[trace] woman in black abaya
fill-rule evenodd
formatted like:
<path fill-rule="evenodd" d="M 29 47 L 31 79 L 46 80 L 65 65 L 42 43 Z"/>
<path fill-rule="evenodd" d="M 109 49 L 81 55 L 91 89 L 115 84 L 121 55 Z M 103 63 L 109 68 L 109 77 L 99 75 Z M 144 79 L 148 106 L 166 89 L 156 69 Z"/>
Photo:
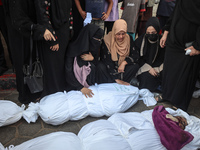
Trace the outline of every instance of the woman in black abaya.
<path fill-rule="evenodd" d="M 53 36 L 49 30 L 45 27 L 37 23 L 36 16 L 36 12 L 34 2 L 33 0 L 3 0 L 6 12 L 6 21 L 8 28 L 8 34 L 9 44 L 11 52 L 13 63 L 15 70 L 16 75 L 17 91 L 19 92 L 19 96 L 18 98 L 21 103 L 25 103 L 25 104 L 35 100 L 40 97 L 41 93 L 42 92 L 32 94 L 29 89 L 27 85 L 27 84 L 24 83 L 24 80 L 23 65 L 29 63 L 30 51 L 30 43 L 31 29 L 31 25 L 33 25 L 33 37 L 34 41 L 33 50 L 35 53 L 35 40 L 52 40 Z"/>
<path fill-rule="evenodd" d="M 191 1 L 183 0 L 177 0 L 176 4 L 175 9 L 170 19 L 165 27 L 165 31 L 163 36 L 160 42 L 161 47 L 164 47 L 166 39 L 167 37 L 166 47 L 166 51 L 164 63 L 163 78 L 163 98 L 173 103 L 175 106 L 184 110 L 187 110 L 192 96 L 200 67 L 200 18 L 199 20 L 200 12 L 200 0 L 189 0 Z M 186 50 L 191 49 L 191 53 L 189 55 L 185 55 Z"/>
<path fill-rule="evenodd" d="M 137 77 L 139 81 L 139 87 L 140 89 L 145 88 L 149 89 L 152 92 L 161 92 L 160 85 L 161 87 L 162 74 L 164 58 L 165 49 L 160 47 L 160 35 L 159 37 L 160 26 L 158 18 L 154 17 L 152 17 L 147 21 L 145 30 L 145 34 L 142 35 L 135 41 L 136 45 L 136 50 L 140 52 L 140 57 L 139 62 L 140 68 L 137 74 Z"/>
<path fill-rule="evenodd" d="M 71 4 L 71 0 L 35 0 L 36 9 L 37 15 L 37 23 L 42 25 L 49 29 L 55 38 L 57 40 L 46 41 L 44 40 L 40 41 L 39 46 L 39 51 L 41 55 L 42 60 L 41 61 L 43 66 L 44 74 L 44 88 L 41 97 L 57 92 L 65 90 L 67 85 L 65 80 L 64 65 L 64 59 L 69 39 L 69 20 Z"/>
<path fill-rule="evenodd" d="M 72 90 L 72 89 L 76 90 L 80 90 L 86 97 L 92 97 L 93 93 L 92 92 L 88 87 L 95 84 L 95 73 L 96 67 L 98 60 L 98 56 L 100 47 L 101 39 L 103 35 L 103 30 L 97 26 L 93 24 L 88 24 L 87 26 L 83 27 L 76 40 L 70 44 L 68 49 L 67 49 L 65 65 L 66 80 L 69 85 L 71 88 L 67 90 Z"/>

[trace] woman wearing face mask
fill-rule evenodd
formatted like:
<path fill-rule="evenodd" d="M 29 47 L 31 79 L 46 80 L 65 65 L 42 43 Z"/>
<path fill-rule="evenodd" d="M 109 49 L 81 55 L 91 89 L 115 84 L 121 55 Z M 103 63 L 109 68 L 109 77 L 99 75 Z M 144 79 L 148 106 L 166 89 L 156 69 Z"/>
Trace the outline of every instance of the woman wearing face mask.
<path fill-rule="evenodd" d="M 121 19 L 117 20 L 116 20 L 113 26 L 112 31 L 105 35 L 102 44 L 100 52 L 100 61 L 98 64 L 97 75 L 96 80 L 97 78 L 97 83 L 112 83 L 114 82 L 125 85 L 129 85 L 130 81 L 135 77 L 135 75 L 139 68 L 139 66 L 137 63 L 139 57 L 139 53 L 135 50 L 135 46 L 132 37 L 131 37 L 126 33 L 127 31 L 127 24 L 125 20 Z"/>
<path fill-rule="evenodd" d="M 139 62 L 140 68 L 137 73 L 137 77 L 139 81 L 139 87 L 140 89 L 145 88 L 149 89 L 152 93 L 156 91 L 161 92 L 160 88 L 162 75 L 164 56 L 165 50 L 159 46 L 160 37 L 158 34 L 160 30 L 159 20 L 155 17 L 151 17 L 147 22 L 145 31 L 146 33 L 140 36 L 135 42 L 136 44 L 136 48 L 139 52 L 140 53 L 140 57 Z"/>
<path fill-rule="evenodd" d="M 100 47 L 101 39 L 103 36 L 103 30 L 97 26 L 93 24 L 89 24 L 83 28 L 79 34 L 79 35 L 75 41 L 70 44 L 67 50 L 66 57 L 65 66 L 66 80 L 69 85 L 68 87 L 69 89 L 67 90 L 79 90 L 87 97 L 92 97 L 93 93 L 92 92 L 88 87 L 95 84 L 95 73 L 96 67 L 98 60 L 98 54 Z"/>

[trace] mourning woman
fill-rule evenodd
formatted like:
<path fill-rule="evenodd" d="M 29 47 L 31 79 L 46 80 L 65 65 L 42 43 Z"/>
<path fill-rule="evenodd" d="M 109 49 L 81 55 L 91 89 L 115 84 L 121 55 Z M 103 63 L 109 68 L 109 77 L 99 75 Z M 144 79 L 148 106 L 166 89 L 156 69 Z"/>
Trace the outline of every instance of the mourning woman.
<path fill-rule="evenodd" d="M 50 94 L 61 91 L 64 91 L 67 85 L 66 86 L 65 78 L 64 65 L 65 53 L 68 45 L 69 37 L 69 20 L 71 4 L 71 0 L 35 0 L 36 9 L 37 15 L 37 23 L 42 25 L 49 29 L 51 33 L 52 33 L 56 40 L 55 41 L 53 40 L 49 41 L 41 40 L 39 44 L 39 50 L 41 55 L 44 73 L 44 88 L 41 97 L 43 97 Z M 45 37 L 43 38 L 49 38 L 47 37 L 49 36 Z"/>
<path fill-rule="evenodd" d="M 137 77 L 139 81 L 139 87 L 140 89 L 145 88 L 149 89 L 152 92 L 161 92 L 160 86 L 161 86 L 164 57 L 165 52 L 164 48 L 161 48 L 159 42 L 160 44 L 160 39 L 161 37 L 159 36 L 160 26 L 158 18 L 154 17 L 153 17 L 148 20 L 146 24 L 145 33 L 138 38 L 135 42 L 137 51 L 139 51 L 140 55 L 139 63 L 140 67 L 139 71 L 138 69 Z"/>
<path fill-rule="evenodd" d="M 200 12 L 200 0 L 193 0 L 189 1 L 183 0 L 177 0 L 174 11 L 165 27 L 163 36 L 161 40 L 160 45 L 164 48 L 166 40 L 166 51 L 164 64 L 163 75 L 163 98 L 168 101 L 170 101 L 173 105 L 186 111 L 190 103 L 195 86 L 196 81 L 199 73 L 200 67 L 200 18 L 199 20 Z M 191 53 L 185 53 L 188 49 Z"/>
<path fill-rule="evenodd" d="M 112 31 L 105 35 L 102 44 L 100 52 L 100 61 L 97 70 L 97 83 L 113 83 L 115 82 L 120 84 L 129 85 L 129 82 L 134 78 L 137 71 L 138 71 L 139 67 L 137 63 L 139 57 L 139 53 L 135 50 L 135 46 L 133 41 L 131 37 L 126 33 L 127 31 L 127 24 L 125 20 L 121 19 L 117 20 L 116 20 L 113 26 Z"/>
<path fill-rule="evenodd" d="M 49 30 L 48 28 L 42 25 L 37 23 L 37 19 L 35 5 L 33 0 L 3 0 L 6 12 L 6 20 L 8 27 L 8 36 L 13 63 L 15 70 L 16 76 L 17 90 L 19 94 L 18 100 L 22 103 L 28 103 L 37 99 L 41 96 L 41 92 L 35 93 L 31 93 L 27 85 L 24 81 L 24 78 L 23 65 L 29 63 L 30 53 L 30 46 L 31 26 L 33 25 L 32 29 L 34 42 L 33 45 L 33 51 L 35 52 L 36 45 L 36 41 L 41 40 L 55 40 L 53 35 Z M 33 60 L 34 62 L 34 57 Z"/>
<path fill-rule="evenodd" d="M 98 60 L 100 46 L 102 37 L 103 37 L 103 30 L 97 26 L 93 24 L 88 24 L 87 26 L 83 27 L 76 40 L 70 44 L 67 50 L 66 57 L 65 66 L 66 80 L 69 85 L 71 88 L 67 90 L 79 90 L 87 97 L 92 97 L 93 93 L 92 92 L 88 87 L 95 84 L 95 73 L 96 67 Z"/>

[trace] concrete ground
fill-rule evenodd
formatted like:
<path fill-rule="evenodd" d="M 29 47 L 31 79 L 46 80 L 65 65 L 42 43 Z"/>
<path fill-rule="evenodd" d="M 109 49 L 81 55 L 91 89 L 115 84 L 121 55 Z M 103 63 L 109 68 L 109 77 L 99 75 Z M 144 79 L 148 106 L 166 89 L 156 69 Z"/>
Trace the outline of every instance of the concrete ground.
<path fill-rule="evenodd" d="M 0 127 L 0 142 L 5 146 L 3 147 L 7 147 L 10 145 L 18 145 L 26 141 L 34 138 L 40 136 L 50 133 L 58 131 L 72 132 L 76 134 L 77 134 L 82 127 L 90 122 L 95 121 L 99 119 L 107 119 L 107 117 L 95 118 L 91 117 L 87 117 L 87 118 L 77 121 L 69 121 L 61 125 L 55 126 L 50 125 L 43 122 L 41 118 L 37 118 L 39 119 L 34 123 L 28 124 L 23 118 L 19 121 L 16 123 L 4 127 Z M 15 90 L 11 90 L 7 91 L 0 91 L 0 99 L 3 100 L 10 100 L 16 103 L 20 106 L 22 105 L 17 101 L 18 96 L 18 92 Z M 200 108 L 199 110 L 200 102 L 200 98 L 196 99 L 192 99 L 191 103 L 188 110 L 188 113 L 197 117 L 200 118 Z M 155 106 L 151 107 L 147 107 L 147 106 L 143 104 L 143 101 L 138 101 L 135 105 L 130 108 L 127 112 L 141 112 L 145 110 L 149 110 L 154 108 Z M 174 108 L 171 104 L 167 102 L 162 102 L 164 103 L 160 103 L 157 105 L 163 105 L 166 107 Z"/>

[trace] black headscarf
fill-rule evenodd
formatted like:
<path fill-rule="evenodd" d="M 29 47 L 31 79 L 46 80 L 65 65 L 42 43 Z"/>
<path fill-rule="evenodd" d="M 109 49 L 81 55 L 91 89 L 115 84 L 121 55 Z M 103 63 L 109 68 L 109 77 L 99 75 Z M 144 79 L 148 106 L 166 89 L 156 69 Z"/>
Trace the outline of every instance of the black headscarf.
<path fill-rule="evenodd" d="M 74 42 L 70 43 L 67 52 L 67 57 L 73 57 L 81 55 L 85 53 L 85 52 L 89 52 L 96 51 L 96 49 L 95 47 L 100 45 L 100 42 L 96 39 L 101 39 L 103 36 L 103 30 L 97 26 L 93 24 L 89 24 L 82 28 L 82 29 L 77 38 Z"/>
<path fill-rule="evenodd" d="M 200 19 L 196 19 L 200 17 L 200 0 L 178 0 L 179 9 L 180 9 L 182 15 L 188 20 L 193 23 L 200 25 Z"/>
<path fill-rule="evenodd" d="M 52 24 L 55 29 L 59 29 L 61 26 L 69 21 L 70 11 L 72 4 L 71 0 L 51 0 L 51 18 Z"/>
<path fill-rule="evenodd" d="M 87 65 L 87 62 L 83 61 L 81 57 L 80 56 L 84 54 L 88 54 L 90 51 L 94 58 L 95 57 L 98 55 L 98 51 L 100 47 L 101 40 L 103 36 L 103 30 L 97 26 L 93 24 L 89 24 L 84 27 L 83 27 L 76 40 L 69 44 L 68 51 L 67 49 L 66 57 L 77 57 L 77 62 L 80 67 L 84 65 Z"/>
<path fill-rule="evenodd" d="M 149 18 L 146 24 L 145 31 L 146 33 L 146 31 L 149 26 L 153 26 L 157 32 L 158 34 L 160 31 L 160 25 L 159 21 L 157 17 L 153 17 Z"/>
<path fill-rule="evenodd" d="M 144 63 L 146 63 L 150 65 L 152 65 L 155 61 L 158 54 L 159 47 L 160 49 L 159 42 L 160 36 L 158 35 L 158 39 L 154 42 L 149 41 L 147 36 L 146 35 L 146 31 L 148 27 L 153 26 L 157 32 L 157 34 L 159 33 L 160 29 L 160 26 L 159 21 L 157 17 L 153 17 L 149 19 L 146 24 L 145 33 L 142 35 L 135 41 L 136 47 L 140 52 L 141 59 L 139 59 L 143 61 L 140 61 L 140 66 L 144 65 Z"/>

